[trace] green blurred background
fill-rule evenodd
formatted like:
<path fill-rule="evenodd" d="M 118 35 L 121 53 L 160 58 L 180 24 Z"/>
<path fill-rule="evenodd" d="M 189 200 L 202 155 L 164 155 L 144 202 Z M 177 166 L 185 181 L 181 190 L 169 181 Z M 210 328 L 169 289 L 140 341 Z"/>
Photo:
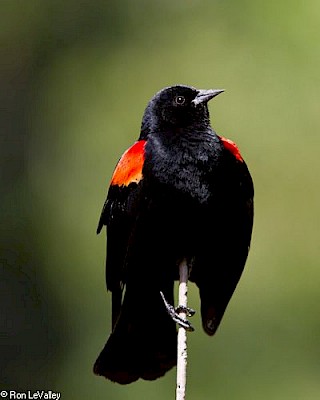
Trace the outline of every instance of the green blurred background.
<path fill-rule="evenodd" d="M 97 222 L 114 166 L 122 152 L 137 138 L 144 107 L 152 95 L 164 86 L 181 83 L 203 88 L 226 88 L 226 93 L 210 103 L 212 123 L 218 133 L 235 140 L 251 170 L 256 190 L 255 202 L 256 208 L 252 247 L 245 271 L 215 338 L 209 338 L 202 332 L 198 313 L 194 318 L 196 332 L 189 335 L 189 354 L 187 399 L 315 400 L 320 398 L 320 367 L 319 172 L 319 137 L 320 5 L 318 0 L 244 1 L 163 1 L 0 0 L 1 72 L 0 76 L 1 126 L 0 160 L 1 192 L 0 258 L 1 266 L 0 296 L 1 318 L 0 389 L 51 389 L 62 393 L 62 399 L 174 399 L 175 369 L 156 382 L 139 382 L 123 387 L 92 375 L 92 365 L 110 331 L 110 299 L 104 284 L 105 235 L 95 236 Z M 199 310 L 198 290 L 190 286 L 190 305 Z"/>

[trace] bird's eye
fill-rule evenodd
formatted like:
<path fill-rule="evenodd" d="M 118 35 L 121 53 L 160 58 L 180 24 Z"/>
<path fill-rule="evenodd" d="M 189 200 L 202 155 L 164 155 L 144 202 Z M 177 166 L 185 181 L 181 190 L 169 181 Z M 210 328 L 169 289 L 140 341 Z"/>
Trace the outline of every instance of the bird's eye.
<path fill-rule="evenodd" d="M 175 103 L 178 105 L 183 105 L 185 102 L 185 97 L 183 96 L 176 96 L 175 99 Z"/>

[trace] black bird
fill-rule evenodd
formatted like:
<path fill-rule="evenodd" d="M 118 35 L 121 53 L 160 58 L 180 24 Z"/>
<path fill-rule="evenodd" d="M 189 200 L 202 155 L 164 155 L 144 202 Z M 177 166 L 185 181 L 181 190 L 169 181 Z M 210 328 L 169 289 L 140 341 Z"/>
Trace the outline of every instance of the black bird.
<path fill-rule="evenodd" d="M 106 224 L 107 236 L 106 281 L 108 290 L 112 291 L 112 333 L 94 365 L 94 372 L 120 384 L 127 384 L 139 379 L 153 380 L 163 375 L 176 364 L 176 325 L 168 313 L 161 294 L 169 304 L 174 304 L 173 286 L 178 277 L 178 265 L 183 259 L 187 260 L 190 280 L 198 286 L 201 300 L 201 313 L 203 329 L 210 336 L 216 332 L 226 308 L 239 280 L 246 261 L 250 245 L 253 221 L 253 183 L 247 167 L 235 143 L 216 134 L 210 125 L 207 103 L 224 90 L 202 90 L 182 85 L 163 88 L 149 101 L 143 117 L 140 137 L 121 157 L 115 169 L 97 229 L 98 234 Z M 185 320 L 185 328 L 192 328 Z"/>

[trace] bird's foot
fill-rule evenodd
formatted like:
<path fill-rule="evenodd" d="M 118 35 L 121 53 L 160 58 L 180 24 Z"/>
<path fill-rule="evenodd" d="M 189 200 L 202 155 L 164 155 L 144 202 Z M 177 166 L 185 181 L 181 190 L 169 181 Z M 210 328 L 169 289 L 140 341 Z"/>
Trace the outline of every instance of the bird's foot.
<path fill-rule="evenodd" d="M 184 313 L 189 317 L 193 316 L 195 314 L 195 310 L 191 309 L 191 308 L 180 305 L 175 308 L 170 304 L 167 301 L 164 296 L 162 292 L 160 290 L 160 294 L 162 298 L 167 311 L 170 316 L 174 322 L 188 331 L 194 331 L 194 329 L 190 322 L 186 319 L 180 316 L 179 317 L 179 313 Z"/>
<path fill-rule="evenodd" d="M 186 314 L 188 318 L 189 317 L 191 317 L 197 312 L 193 309 L 188 307 L 186 307 L 182 305 L 178 305 L 175 309 L 175 312 L 178 314 L 182 312 Z"/>

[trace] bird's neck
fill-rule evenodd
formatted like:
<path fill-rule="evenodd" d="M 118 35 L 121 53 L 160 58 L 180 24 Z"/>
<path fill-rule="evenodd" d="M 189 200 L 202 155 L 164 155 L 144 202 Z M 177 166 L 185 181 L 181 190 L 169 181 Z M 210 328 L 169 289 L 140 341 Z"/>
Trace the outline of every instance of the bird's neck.
<path fill-rule="evenodd" d="M 205 126 L 199 126 L 191 125 L 193 126 L 179 127 L 174 127 L 163 129 L 156 129 L 151 132 L 151 135 L 162 143 L 168 145 L 166 146 L 180 147 L 185 144 L 192 147 L 194 146 L 198 147 L 204 145 L 208 143 L 212 146 L 214 143 L 219 141 L 217 136 L 210 126 L 211 125 Z"/>

